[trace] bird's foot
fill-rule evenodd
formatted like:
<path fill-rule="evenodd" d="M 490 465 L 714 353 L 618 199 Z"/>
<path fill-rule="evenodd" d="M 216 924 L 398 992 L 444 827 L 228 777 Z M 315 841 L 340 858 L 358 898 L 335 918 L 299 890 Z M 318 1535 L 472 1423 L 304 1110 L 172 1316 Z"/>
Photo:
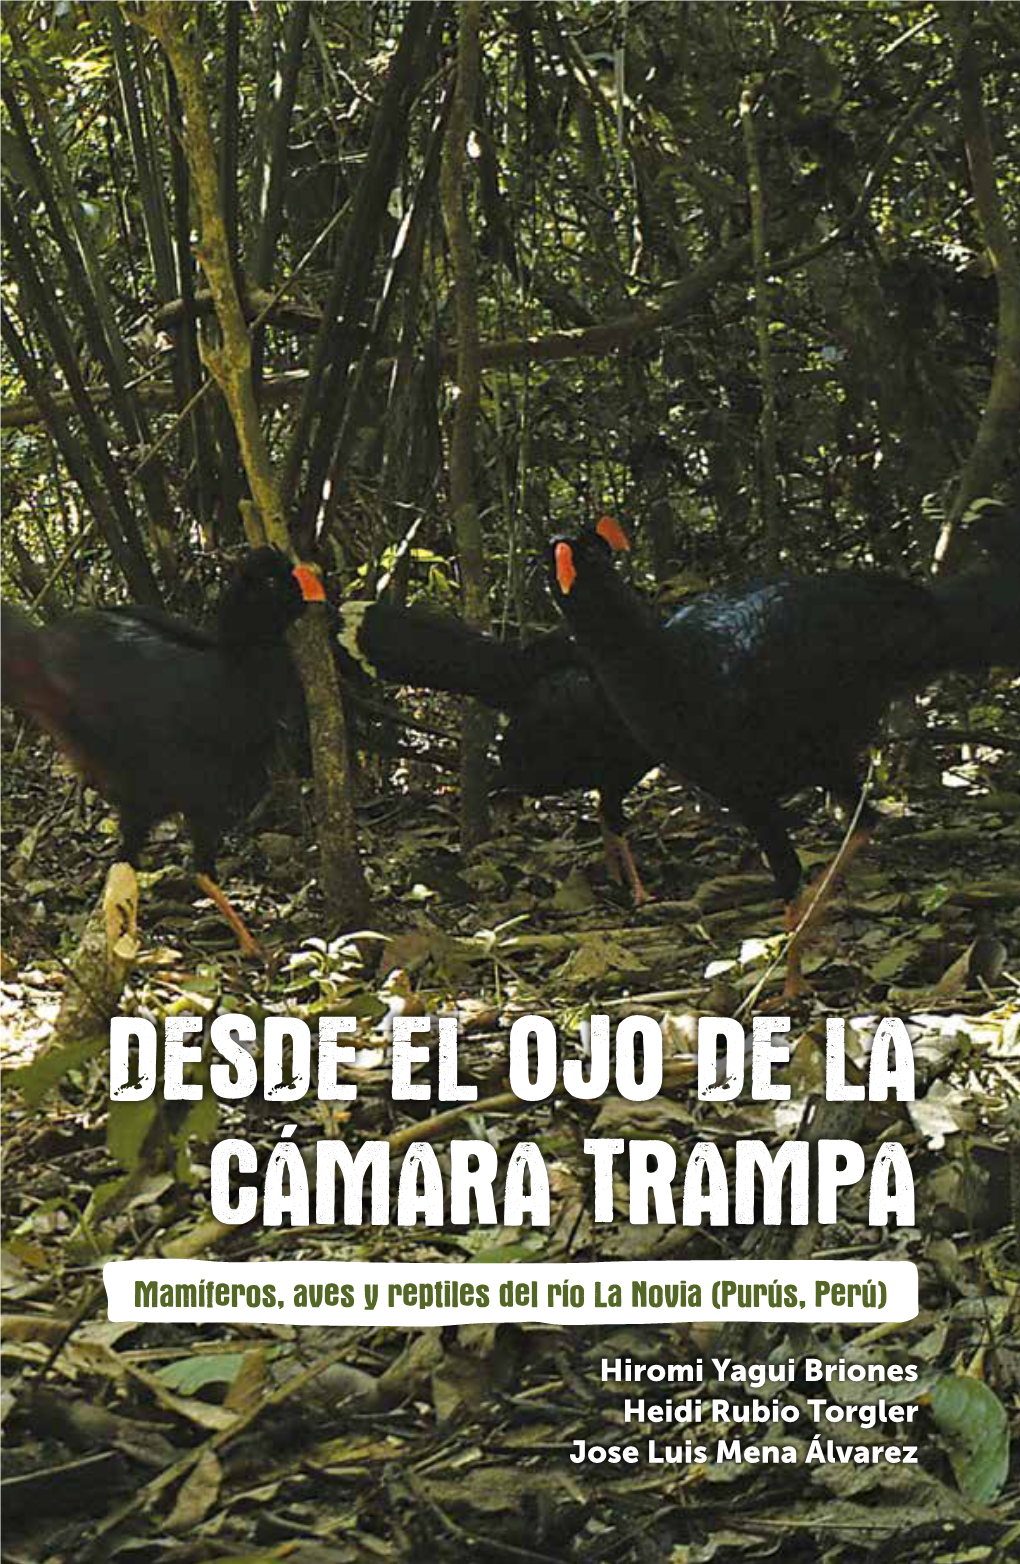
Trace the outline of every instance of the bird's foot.
<path fill-rule="evenodd" d="M 613 883 L 622 884 L 625 878 L 620 849 L 622 839 L 614 833 L 602 822 L 602 831 L 604 854 L 608 873 Z"/>
<path fill-rule="evenodd" d="M 244 959 L 266 964 L 268 958 L 263 948 L 245 927 L 238 935 L 238 947 L 240 956 Z"/>
<path fill-rule="evenodd" d="M 803 975 L 798 965 L 792 972 L 788 963 L 786 976 L 781 994 L 779 998 L 783 1005 L 794 1004 L 805 1001 L 813 996 L 814 992 L 813 986 Z"/>
<path fill-rule="evenodd" d="M 860 826 L 845 839 L 830 866 L 805 888 L 787 905 L 784 916 L 785 928 L 790 937 L 786 959 L 786 974 L 783 997 L 792 1001 L 809 995 L 812 989 L 803 976 L 801 965 L 803 952 L 816 936 L 828 904 L 847 869 L 856 856 L 870 841 L 871 828 Z"/>
<path fill-rule="evenodd" d="M 633 906 L 637 909 L 641 907 L 651 899 L 649 894 L 642 882 L 628 850 L 630 873 L 627 877 L 631 892 Z"/>
<path fill-rule="evenodd" d="M 766 998 L 754 1002 L 753 1010 L 755 1015 L 787 1015 L 803 1007 L 812 996 L 813 992 L 810 985 L 806 985 L 795 994 L 789 993 L 784 985 L 783 990 Z"/>
<path fill-rule="evenodd" d="M 221 888 L 211 877 L 203 873 L 197 873 L 196 883 L 201 891 L 212 900 L 223 917 L 233 931 L 238 941 L 239 952 L 243 958 L 265 962 L 266 958 L 263 950 Z"/>

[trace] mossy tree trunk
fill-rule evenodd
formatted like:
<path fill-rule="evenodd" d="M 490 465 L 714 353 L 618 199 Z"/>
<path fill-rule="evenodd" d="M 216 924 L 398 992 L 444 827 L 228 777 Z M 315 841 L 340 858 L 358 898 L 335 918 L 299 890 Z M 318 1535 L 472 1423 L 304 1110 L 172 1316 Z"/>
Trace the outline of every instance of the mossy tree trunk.
<path fill-rule="evenodd" d="M 251 338 L 238 291 L 222 204 L 219 161 L 213 138 L 201 60 L 188 34 L 195 7 L 177 0 L 152 0 L 132 15 L 160 42 L 172 66 L 185 112 L 184 143 L 200 217 L 201 235 L 198 252 L 213 298 L 222 341 L 215 345 L 206 334 L 202 341 L 202 359 L 221 390 L 233 420 L 254 504 L 242 507 L 249 541 L 256 546 L 266 540 L 285 551 L 292 551 L 277 484 L 261 428 L 254 391 Z M 369 899 L 357 848 L 346 733 L 324 609 L 312 608 L 291 632 L 297 663 L 304 687 L 312 742 L 322 885 L 331 913 L 348 925 L 364 921 Z"/>

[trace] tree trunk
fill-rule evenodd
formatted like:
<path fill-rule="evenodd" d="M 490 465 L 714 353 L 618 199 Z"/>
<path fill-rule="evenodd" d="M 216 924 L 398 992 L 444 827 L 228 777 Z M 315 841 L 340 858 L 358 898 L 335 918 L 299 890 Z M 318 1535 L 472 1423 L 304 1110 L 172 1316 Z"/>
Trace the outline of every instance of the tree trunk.
<path fill-rule="evenodd" d="M 201 62 L 184 29 L 186 7 L 162 1 L 146 4 L 137 18 L 161 43 L 173 67 L 186 116 L 184 142 L 201 220 L 200 260 L 214 298 L 223 345 L 203 344 L 203 360 L 221 389 L 231 413 L 255 506 L 242 505 L 246 531 L 253 546 L 267 539 L 281 549 L 292 550 L 278 490 L 258 415 L 253 386 L 251 339 L 241 302 L 222 208 L 218 160 L 215 151 Z M 346 736 L 335 667 L 330 652 L 323 612 L 312 608 L 291 637 L 306 697 L 314 768 L 322 885 L 330 912 L 347 925 L 363 922 L 369 899 L 357 848 L 353 806 L 349 796 Z"/>
<path fill-rule="evenodd" d="M 953 556 L 953 526 L 976 499 L 991 497 L 1016 449 L 1017 428 L 1020 424 L 1020 259 L 995 178 L 994 160 L 983 103 L 978 61 L 974 43 L 972 6 L 947 4 L 941 8 L 954 46 L 954 68 L 963 134 L 978 216 L 995 273 L 998 293 L 996 354 L 987 402 L 936 551 L 937 566 Z"/>
<path fill-rule="evenodd" d="M 457 76 L 440 177 L 443 215 L 453 262 L 456 294 L 458 340 L 456 377 L 457 393 L 450 453 L 450 491 L 459 559 L 465 618 L 470 625 L 489 627 L 488 599 L 483 544 L 474 486 L 474 435 L 480 398 L 480 368 L 476 265 L 464 193 L 467 140 L 471 130 L 480 66 L 480 3 L 469 0 L 460 7 Z M 461 737 L 461 845 L 466 852 L 490 835 L 487 750 L 493 726 L 490 714 L 475 701 L 465 703 Z"/>

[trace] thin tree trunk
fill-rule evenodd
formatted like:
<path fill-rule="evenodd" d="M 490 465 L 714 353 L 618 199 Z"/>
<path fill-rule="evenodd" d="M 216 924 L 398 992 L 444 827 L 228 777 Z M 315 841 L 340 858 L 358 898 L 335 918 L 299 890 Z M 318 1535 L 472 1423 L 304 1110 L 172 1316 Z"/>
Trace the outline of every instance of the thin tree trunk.
<path fill-rule="evenodd" d="M 146 90 L 147 78 L 142 82 L 136 69 L 137 51 L 117 7 L 112 5 L 107 14 L 121 108 L 132 159 L 135 185 L 157 297 L 163 304 L 179 296 L 180 288 L 176 281 L 171 233 L 172 224 L 162 183 L 157 177 L 151 140 L 146 137 L 145 121 L 140 106 L 140 93 Z M 187 336 L 177 341 L 170 365 L 174 391 L 169 404 L 179 409 L 189 404 L 195 387 L 189 385 Z M 185 468 L 199 461 L 208 444 L 201 422 L 201 405 L 185 423 L 180 439 L 181 465 Z M 188 234 L 190 217 L 186 210 L 181 218 L 178 201 L 178 216 Z M 197 349 L 191 344 L 197 377 Z M 171 147 L 171 174 L 176 159 Z"/>
<path fill-rule="evenodd" d="M 989 393 L 971 451 L 964 466 L 950 511 L 936 550 L 937 566 L 951 556 L 953 527 L 974 500 L 992 495 L 1016 449 L 1020 415 L 1020 256 L 1004 211 L 995 176 L 994 159 L 983 105 L 980 74 L 973 33 L 973 7 L 969 5 L 944 5 L 941 10 L 953 41 L 955 75 L 963 136 L 974 190 L 975 204 L 996 278 L 998 297 L 996 353 Z"/>
<path fill-rule="evenodd" d="M 174 292 L 169 228 L 161 188 L 150 155 L 151 143 L 147 143 L 136 87 L 137 73 L 129 56 L 129 38 L 117 8 L 111 6 L 108 16 L 119 88 L 134 162 L 138 193 L 157 293 L 162 300 L 172 299 Z"/>
<path fill-rule="evenodd" d="M 98 363 L 102 366 L 110 393 L 110 404 L 126 440 L 137 454 L 151 439 L 146 411 L 126 386 L 130 377 L 126 351 L 88 224 L 83 219 L 80 200 L 65 165 L 60 141 L 53 131 L 49 108 L 29 70 L 24 78 L 49 161 L 45 165 L 38 153 L 9 77 L 4 83 L 3 98 L 12 122 L 13 134 L 28 165 L 48 215 L 51 229 L 65 267 L 70 289 L 80 309 L 85 338 Z M 169 503 L 162 466 L 154 462 L 140 474 L 139 481 L 145 502 L 147 525 L 166 578 L 173 580 L 176 566 Z M 73 224 L 73 237 L 65 221 L 65 211 Z M 50 179 L 52 169 L 56 185 Z"/>
<path fill-rule="evenodd" d="M 173 203 L 173 233 L 182 310 L 174 331 L 174 358 L 182 394 L 181 407 L 190 405 L 203 380 L 198 340 L 198 317 L 195 311 L 195 271 L 191 248 L 190 180 L 183 145 L 183 118 L 175 79 L 168 60 L 166 67 L 171 179 Z M 214 497 L 218 488 L 208 397 L 200 397 L 188 415 L 191 449 L 194 461 L 194 511 L 207 544 L 216 540 Z"/>
<path fill-rule="evenodd" d="M 276 87 L 271 115 L 267 115 L 270 127 L 263 154 L 260 180 L 257 235 L 250 263 L 251 281 L 253 289 L 268 289 L 273 275 L 279 236 L 282 230 L 287 176 L 290 166 L 290 133 L 311 9 L 310 5 L 303 4 L 292 7 L 287 20 L 284 49 L 278 73 L 273 71 Z M 262 406 L 261 387 L 264 371 L 265 331 L 258 330 L 253 345 L 253 374 L 258 402 Z"/>
<path fill-rule="evenodd" d="M 467 140 L 471 130 L 480 69 L 480 32 L 481 10 L 479 0 L 469 0 L 459 8 L 457 79 L 444 149 L 440 180 L 443 215 L 453 263 L 456 297 L 458 339 L 456 379 L 457 393 L 450 452 L 450 493 L 457 542 L 465 618 L 469 624 L 488 629 L 489 621 L 486 572 L 474 482 L 474 437 L 480 401 L 480 367 L 476 263 L 465 197 Z M 467 701 L 464 708 L 461 742 L 461 845 L 467 851 L 489 836 L 487 749 L 492 730 L 491 715 L 477 702 Z"/>
<path fill-rule="evenodd" d="M 262 171 L 259 197 L 258 236 L 251 262 L 251 279 L 254 287 L 269 288 L 272 276 L 277 244 L 283 221 L 283 208 L 289 162 L 289 137 L 311 7 L 297 4 L 291 10 L 287 19 L 283 56 L 279 69 L 279 83 L 272 112 L 265 165 Z"/>
<path fill-rule="evenodd" d="M 259 421 L 253 388 L 251 342 L 238 291 L 220 199 L 218 169 L 201 61 L 185 31 L 187 7 L 165 0 L 150 0 L 138 15 L 139 22 L 159 40 L 173 67 L 186 116 L 185 146 L 201 221 L 200 259 L 215 300 L 223 344 L 215 348 L 205 343 L 203 359 L 230 406 L 259 520 L 244 506 L 245 522 L 251 541 L 258 544 L 260 524 L 271 543 L 286 550 L 291 547 L 278 488 Z M 357 849 L 345 727 L 324 612 L 316 608 L 306 612 L 291 634 L 305 693 L 311 733 L 318 819 L 321 878 L 330 911 L 349 926 L 364 921 L 368 908 L 368 893 Z"/>
<path fill-rule="evenodd" d="M 224 59 L 220 120 L 220 198 L 228 244 L 238 293 L 243 296 L 245 282 L 240 262 L 238 196 L 239 81 L 241 24 L 245 11 L 241 5 L 227 5 L 225 12 Z M 222 539 L 231 539 L 238 530 L 239 510 L 244 488 L 236 434 L 228 409 L 221 401 L 215 411 L 220 480 L 217 499 L 218 521 L 217 534 Z"/>
<path fill-rule="evenodd" d="M 444 132 L 441 116 L 436 124 L 411 207 L 396 237 L 387 272 L 374 314 L 369 339 L 360 354 L 349 384 L 338 432 L 333 440 L 332 465 L 341 471 L 354 446 L 355 439 L 373 403 L 371 392 L 381 348 L 386 340 L 392 314 L 406 279 L 410 276 L 417 299 L 421 286 L 421 268 L 426 236 L 433 215 L 435 194 L 438 183 Z M 410 367 L 406 358 L 397 370 L 406 375 Z M 404 338 L 408 341 L 414 341 L 413 329 Z"/>
<path fill-rule="evenodd" d="M 408 10 L 401 38 L 391 62 L 376 115 L 367 157 L 360 177 L 345 240 L 323 312 L 323 324 L 313 350 L 309 376 L 288 452 L 283 481 L 283 494 L 289 506 L 298 493 L 301 468 L 307 452 L 307 471 L 297 506 L 299 538 L 313 535 L 345 394 L 349 367 L 361 340 L 357 327 L 368 290 L 388 201 L 406 141 L 409 109 L 434 57 L 443 18 L 443 8 L 419 3 Z"/>
<path fill-rule="evenodd" d="M 5 195 L 0 198 L 0 209 L 6 238 L 10 270 L 17 278 L 19 289 L 43 329 L 49 347 L 62 372 L 83 425 L 91 460 L 109 498 L 107 510 L 120 545 L 116 555 L 130 587 L 142 603 L 159 604 L 160 596 L 121 475 L 111 454 L 109 433 L 90 396 L 66 322 L 53 291 L 44 280 L 44 263 L 27 228 Z"/>
<path fill-rule="evenodd" d="M 124 539 L 118 518 L 82 443 L 70 429 L 65 410 L 56 405 L 42 374 L 5 308 L 0 321 L 3 342 L 30 393 L 35 399 L 51 436 L 73 480 L 77 485 L 133 595 L 138 602 L 151 606 L 160 606 L 160 595 L 143 552 L 139 556 Z"/>
<path fill-rule="evenodd" d="M 754 124 L 754 108 L 759 89 L 753 84 L 746 87 L 740 98 L 740 114 L 744 136 L 752 230 L 752 254 L 754 278 L 755 323 L 758 353 L 758 378 L 761 400 L 759 427 L 759 484 L 760 510 L 769 568 L 778 571 L 781 541 L 779 528 L 776 394 L 769 333 L 770 321 L 768 277 L 768 253 L 762 168 Z"/>

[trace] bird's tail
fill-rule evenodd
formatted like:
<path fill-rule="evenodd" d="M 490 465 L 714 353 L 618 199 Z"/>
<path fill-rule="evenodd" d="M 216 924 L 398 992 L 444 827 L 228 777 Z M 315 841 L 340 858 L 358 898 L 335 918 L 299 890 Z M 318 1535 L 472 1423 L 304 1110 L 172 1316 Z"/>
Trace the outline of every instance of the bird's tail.
<path fill-rule="evenodd" d="M 49 716 L 54 716 L 65 703 L 63 694 L 49 675 L 44 654 L 43 633 L 24 611 L 15 605 L 3 603 L 0 607 L 0 699 L 2 703 L 24 715 L 31 715 L 43 721 Z"/>
<path fill-rule="evenodd" d="M 947 666 L 961 670 L 978 670 L 992 666 L 1020 669 L 1020 513 L 988 505 L 968 527 L 968 537 L 977 544 L 986 558 L 953 576 L 935 581 L 930 590 L 942 609 L 949 638 Z"/>
<path fill-rule="evenodd" d="M 337 638 L 341 657 L 371 676 L 392 683 L 471 696 L 495 710 L 513 712 L 527 697 L 528 691 L 543 672 L 576 660 L 578 655 L 569 638 L 557 632 L 526 645 L 502 640 L 464 624 L 458 618 L 417 608 L 397 608 L 384 602 L 354 602 L 346 602 L 340 611 Z"/>

